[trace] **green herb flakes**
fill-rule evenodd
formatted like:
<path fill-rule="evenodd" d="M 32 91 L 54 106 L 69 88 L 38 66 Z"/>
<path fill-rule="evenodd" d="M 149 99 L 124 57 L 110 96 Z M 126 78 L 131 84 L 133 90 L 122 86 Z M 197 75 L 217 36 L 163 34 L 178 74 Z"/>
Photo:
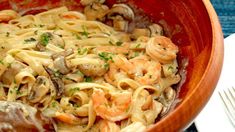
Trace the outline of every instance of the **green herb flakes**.
<path fill-rule="evenodd" d="M 112 61 L 113 61 L 113 57 L 112 59 L 113 54 L 108 52 L 102 52 L 97 55 L 101 58 L 100 59 L 107 61 L 111 60 Z"/>
<path fill-rule="evenodd" d="M 78 87 L 74 87 L 76 88 L 71 88 L 69 91 L 69 92 L 72 96 L 75 92 L 80 91 L 80 88 Z"/>
<path fill-rule="evenodd" d="M 87 31 L 87 27 L 85 27 L 84 25 L 82 26 L 83 32 L 81 32 L 81 35 L 86 37 L 87 39 L 89 34 Z"/>
<path fill-rule="evenodd" d="M 85 77 L 84 80 L 86 82 L 92 82 L 93 81 L 91 77 Z"/>
<path fill-rule="evenodd" d="M 8 32 L 6 32 L 6 37 L 9 37 L 10 35 L 10 33 Z"/>
<path fill-rule="evenodd" d="M 40 41 L 39 41 L 43 46 L 47 46 L 47 45 L 52 38 L 52 34 L 50 33 L 43 33 L 40 37 Z"/>
<path fill-rule="evenodd" d="M 120 41 L 116 42 L 117 47 L 118 46 L 120 46 L 124 43 Z"/>
<path fill-rule="evenodd" d="M 3 60 L 0 60 L 0 64 L 4 65 L 4 64 Z"/>
<path fill-rule="evenodd" d="M 78 50 L 77 50 L 79 55 L 83 55 L 87 53 L 88 49 L 86 48 L 78 48 Z"/>

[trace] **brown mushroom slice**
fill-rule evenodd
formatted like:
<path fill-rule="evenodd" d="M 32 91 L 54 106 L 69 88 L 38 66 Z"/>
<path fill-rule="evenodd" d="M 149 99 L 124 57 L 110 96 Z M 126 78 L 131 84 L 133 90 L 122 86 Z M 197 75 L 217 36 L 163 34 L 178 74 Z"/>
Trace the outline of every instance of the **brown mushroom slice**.
<path fill-rule="evenodd" d="M 36 80 L 36 81 L 32 87 L 32 88 L 28 97 L 29 102 L 34 103 L 39 102 L 48 92 L 50 88 L 48 87 L 50 87 L 50 83 L 49 79 L 44 76 L 38 76 Z"/>
<path fill-rule="evenodd" d="M 86 76 L 94 76 L 92 77 L 97 76 L 103 76 L 107 71 L 108 69 L 104 66 L 106 65 L 105 61 L 102 60 L 98 58 L 96 59 L 100 62 L 97 64 L 92 64 L 86 63 L 88 64 L 82 64 L 78 65 L 78 69 Z"/>
<path fill-rule="evenodd" d="M 59 70 L 60 73 L 65 74 L 69 73 L 70 71 L 70 70 L 67 65 L 66 62 L 65 57 L 64 56 L 60 56 L 54 60 L 54 67 Z"/>
<path fill-rule="evenodd" d="M 62 80 L 59 76 L 55 75 L 55 72 L 51 69 L 45 66 L 44 67 L 44 68 L 49 75 L 52 82 L 54 86 L 56 91 L 56 95 L 57 97 L 61 97 L 64 91 L 64 84 Z"/>
<path fill-rule="evenodd" d="M 26 67 L 26 65 L 18 61 L 14 61 L 13 63 L 9 64 L 8 68 L 3 74 L 1 77 L 1 81 L 5 84 L 11 84 L 14 80 L 16 74 L 19 73 L 20 70 Z"/>
<path fill-rule="evenodd" d="M 58 53 L 52 55 L 52 59 L 54 60 L 53 63 L 54 63 L 54 67 L 59 70 L 60 73 L 65 74 L 69 73 L 70 72 L 70 68 L 68 66 L 66 62 L 66 58 L 65 57 L 70 55 L 74 53 L 73 50 L 74 49 L 68 49 L 68 50 Z"/>
<path fill-rule="evenodd" d="M 46 32 L 40 35 L 38 43 L 36 45 L 36 49 L 40 51 L 45 51 L 46 49 L 46 47 L 49 43 L 59 47 L 62 48 L 64 48 L 65 44 L 64 40 L 58 35 L 57 34 L 53 34 L 49 32 Z"/>
<path fill-rule="evenodd" d="M 150 31 L 150 36 L 153 37 L 157 35 L 163 36 L 161 35 L 163 35 L 163 28 L 158 24 L 153 24 L 148 27 Z"/>
<path fill-rule="evenodd" d="M 55 131 L 54 127 L 53 126 L 53 120 L 50 118 L 43 116 L 41 112 L 37 111 L 38 110 L 32 107 L 18 102 L 0 101 L 0 131 L 15 131 L 19 132 L 32 131 L 41 131 L 39 132 L 48 131 Z"/>
<path fill-rule="evenodd" d="M 107 16 L 108 16 L 108 18 L 113 20 L 113 26 L 116 30 L 121 31 L 127 32 L 128 31 L 128 27 L 129 21 L 133 21 L 134 19 L 134 13 L 132 9 L 128 6 L 125 4 L 114 4 L 112 8 L 110 10 Z"/>
<path fill-rule="evenodd" d="M 66 57 L 74 53 L 73 49 L 71 48 L 68 49 L 62 52 L 56 53 L 51 56 L 53 60 L 54 59 L 55 59 L 59 57 L 60 56 L 65 56 Z"/>
<path fill-rule="evenodd" d="M 134 20 L 134 16 L 135 16 L 133 11 L 130 7 L 125 4 L 114 4 L 112 8 L 111 8 L 109 13 L 108 14 L 108 18 L 112 19 L 116 19 L 116 16 L 119 16 L 117 15 L 121 16 L 126 20 L 130 21 Z"/>
<path fill-rule="evenodd" d="M 88 6 L 85 7 L 84 11 L 85 17 L 86 15 L 87 20 L 97 20 L 104 21 L 105 17 L 105 16 L 108 12 L 109 10 L 108 6 L 97 3 L 93 3 L 95 4 L 92 4 Z"/>
<path fill-rule="evenodd" d="M 101 4 L 105 2 L 105 0 L 80 0 L 80 3 L 84 6 L 90 5 L 94 3 L 101 3 Z"/>

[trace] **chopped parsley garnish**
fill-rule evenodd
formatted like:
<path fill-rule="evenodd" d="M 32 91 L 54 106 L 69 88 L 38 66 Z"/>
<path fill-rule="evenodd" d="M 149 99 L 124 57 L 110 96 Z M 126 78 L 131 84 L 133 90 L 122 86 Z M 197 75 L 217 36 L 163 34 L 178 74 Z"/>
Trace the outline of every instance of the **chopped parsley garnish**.
<path fill-rule="evenodd" d="M 78 104 L 74 104 L 74 107 L 80 107 L 80 105 Z"/>
<path fill-rule="evenodd" d="M 80 88 L 78 87 L 76 87 L 71 89 L 70 88 L 69 92 L 72 96 L 76 91 L 80 91 Z"/>
<path fill-rule="evenodd" d="M 77 34 L 75 35 L 78 40 L 79 40 L 83 39 Z"/>
<path fill-rule="evenodd" d="M 105 62 L 104 67 L 106 70 L 109 68 L 109 64 L 107 63 L 106 64 Z"/>
<path fill-rule="evenodd" d="M 9 37 L 10 35 L 10 33 L 8 32 L 6 32 L 6 37 Z"/>
<path fill-rule="evenodd" d="M 4 65 L 4 64 L 3 60 L 0 60 L 0 64 Z"/>
<path fill-rule="evenodd" d="M 43 33 L 40 37 L 40 43 L 44 46 L 46 46 L 52 38 L 52 34 L 50 33 Z"/>
<path fill-rule="evenodd" d="M 141 45 L 139 42 L 135 47 L 135 48 L 139 48 Z"/>
<path fill-rule="evenodd" d="M 36 36 L 38 34 L 38 30 L 35 30 L 34 33 Z"/>
<path fill-rule="evenodd" d="M 25 39 L 24 42 L 27 43 L 36 41 L 36 39 L 34 38 L 28 38 L 30 39 Z"/>
<path fill-rule="evenodd" d="M 168 70 L 173 70 L 174 69 L 171 65 L 170 67 L 169 65 Z"/>
<path fill-rule="evenodd" d="M 106 52 L 102 52 L 97 55 L 101 58 L 100 59 L 107 61 L 111 60 L 112 62 L 113 60 L 112 55 L 114 54 Z"/>
<path fill-rule="evenodd" d="M 88 34 L 87 29 L 84 25 L 82 26 L 83 32 L 81 32 L 81 36 L 82 35 L 88 38 L 89 32 Z"/>
<path fill-rule="evenodd" d="M 57 105 L 57 102 L 55 101 L 54 100 L 51 104 L 51 105 L 54 109 Z"/>
<path fill-rule="evenodd" d="M 110 39 L 109 43 L 110 45 L 114 45 L 112 41 Z"/>
<path fill-rule="evenodd" d="M 117 47 L 118 46 L 120 46 L 124 43 L 120 41 L 116 42 Z"/>
<path fill-rule="evenodd" d="M 86 77 L 84 78 L 85 80 L 83 81 L 88 82 L 92 82 L 92 78 L 90 77 Z"/>
<path fill-rule="evenodd" d="M 41 28 L 45 26 L 46 25 L 39 24 L 39 28 L 40 26 Z"/>
<path fill-rule="evenodd" d="M 79 55 L 83 55 L 83 54 L 87 53 L 88 49 L 86 48 L 78 48 L 78 53 Z"/>
<path fill-rule="evenodd" d="M 59 71 L 59 70 L 55 71 L 54 70 L 54 74 L 56 77 L 60 77 L 62 75 Z"/>
<path fill-rule="evenodd" d="M 24 93 L 18 89 L 16 91 L 17 96 L 18 95 L 20 95 Z"/>

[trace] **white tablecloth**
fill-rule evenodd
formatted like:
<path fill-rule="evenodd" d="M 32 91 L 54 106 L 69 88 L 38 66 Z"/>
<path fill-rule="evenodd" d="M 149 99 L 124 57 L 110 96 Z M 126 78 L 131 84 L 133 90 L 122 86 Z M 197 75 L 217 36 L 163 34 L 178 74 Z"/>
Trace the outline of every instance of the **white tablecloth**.
<path fill-rule="evenodd" d="M 195 120 L 195 123 L 197 128 L 199 132 L 235 132 L 235 127 L 230 123 L 229 119 L 226 114 L 224 108 L 223 103 L 219 96 L 218 91 L 222 89 L 228 88 L 234 86 L 235 88 L 235 34 L 234 34 L 224 39 L 224 62 L 220 78 L 216 88 L 212 96 L 207 104 Z"/>

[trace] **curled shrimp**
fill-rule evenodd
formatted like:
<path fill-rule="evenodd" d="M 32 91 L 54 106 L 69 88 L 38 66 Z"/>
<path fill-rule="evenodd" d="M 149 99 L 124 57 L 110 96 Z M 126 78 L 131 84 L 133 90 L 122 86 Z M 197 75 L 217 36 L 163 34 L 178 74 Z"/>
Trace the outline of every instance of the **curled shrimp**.
<path fill-rule="evenodd" d="M 151 58 L 164 64 L 166 63 L 170 63 L 171 62 L 175 59 L 176 59 L 176 55 L 178 51 L 178 47 L 168 38 L 163 36 L 154 36 L 156 37 L 152 37 L 148 42 L 146 48 L 146 52 Z"/>
<path fill-rule="evenodd" d="M 161 76 L 161 64 L 159 62 L 146 60 L 144 59 L 140 59 L 136 58 L 132 60 L 130 60 L 134 66 L 135 70 L 134 77 L 135 80 L 140 83 L 146 85 L 150 85 L 154 84 L 158 82 Z"/>
<path fill-rule="evenodd" d="M 19 16 L 18 13 L 13 10 L 4 10 L 0 11 L 0 22 L 7 22 L 18 17 Z"/>
<path fill-rule="evenodd" d="M 161 75 L 161 65 L 159 62 L 155 61 L 151 61 L 148 57 L 143 55 L 130 60 L 128 60 L 123 56 L 119 56 L 121 55 L 114 57 L 114 61 L 115 65 L 124 71 L 130 76 L 140 83 L 145 85 L 149 85 L 154 84 L 158 82 Z"/>
<path fill-rule="evenodd" d="M 116 93 L 112 95 L 111 94 L 110 100 L 109 102 L 105 95 L 105 94 L 102 90 L 98 89 L 94 89 L 92 96 L 93 106 L 95 111 L 97 115 L 104 119 L 115 122 L 115 121 L 119 121 L 124 119 L 128 117 L 129 116 L 128 111 L 129 111 L 129 107 L 132 101 L 132 97 L 131 92 L 128 92 Z M 111 106 L 108 105 L 111 104 Z"/>
<path fill-rule="evenodd" d="M 123 71 L 118 68 L 115 64 L 111 63 L 109 66 L 109 70 L 104 76 L 105 80 L 109 83 L 115 86 L 117 86 L 117 84 L 119 80 L 124 78 L 128 78 L 127 74 Z"/>
<path fill-rule="evenodd" d="M 120 128 L 119 127 L 116 123 L 106 120 L 101 120 L 99 123 L 99 128 L 100 132 L 120 132 Z"/>

